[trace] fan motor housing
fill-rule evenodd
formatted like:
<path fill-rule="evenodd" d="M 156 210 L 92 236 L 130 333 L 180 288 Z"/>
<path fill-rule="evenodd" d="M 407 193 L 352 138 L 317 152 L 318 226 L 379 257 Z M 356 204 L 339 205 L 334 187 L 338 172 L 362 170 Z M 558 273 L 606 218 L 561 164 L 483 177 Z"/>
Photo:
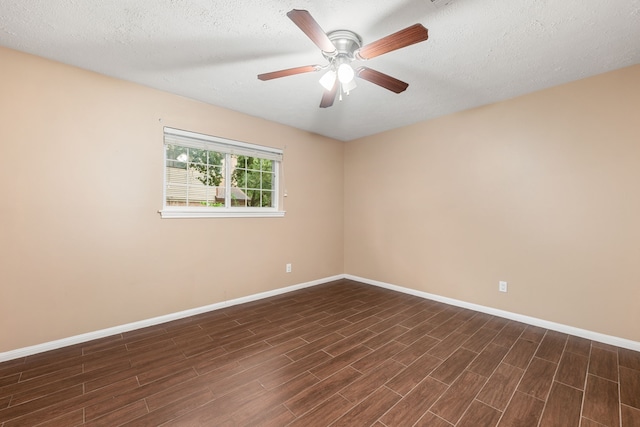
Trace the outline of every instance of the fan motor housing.
<path fill-rule="evenodd" d="M 362 45 L 362 38 L 357 34 L 348 30 L 337 30 L 327 33 L 327 36 L 336 48 L 336 52 L 330 53 L 322 51 L 323 55 L 328 61 L 332 62 L 333 59 L 337 57 L 347 57 L 350 59 L 354 59 L 354 54 Z"/>

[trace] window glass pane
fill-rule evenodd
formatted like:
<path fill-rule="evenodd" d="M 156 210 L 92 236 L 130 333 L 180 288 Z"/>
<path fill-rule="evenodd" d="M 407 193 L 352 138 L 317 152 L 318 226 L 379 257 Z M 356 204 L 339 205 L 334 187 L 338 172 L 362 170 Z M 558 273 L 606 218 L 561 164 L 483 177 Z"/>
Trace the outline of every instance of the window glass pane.
<path fill-rule="evenodd" d="M 187 165 L 188 155 L 188 148 L 174 145 L 166 145 L 166 152 L 167 166 L 175 168 L 186 169 Z"/>
<path fill-rule="evenodd" d="M 251 193 L 247 191 L 253 172 L 251 172 L 247 169 L 251 167 L 252 158 L 245 156 L 232 155 L 232 165 L 236 164 L 231 176 L 232 180 L 232 194 L 234 198 L 234 206 L 240 206 L 244 207 L 253 206 L 251 203 Z"/>
<path fill-rule="evenodd" d="M 233 176 L 236 186 L 242 188 L 247 189 L 250 178 L 250 175 L 247 170 L 241 169 L 236 169 L 236 174 Z"/>
<path fill-rule="evenodd" d="M 231 206 L 236 207 L 245 207 L 250 206 L 248 203 L 248 196 L 244 190 L 237 187 L 232 186 L 230 190 L 231 190 Z"/>
<path fill-rule="evenodd" d="M 222 196 L 220 200 L 220 185 L 223 184 L 224 170 L 223 160 L 224 154 L 212 151 L 168 145 L 167 150 L 166 181 L 166 206 L 184 206 L 204 208 L 217 207 L 224 207 L 224 190 Z"/>
<path fill-rule="evenodd" d="M 220 153 L 204 150 L 190 149 L 190 158 L 191 160 L 188 165 L 189 169 L 194 172 L 194 178 L 204 185 L 211 186 L 216 186 L 220 185 L 223 177 L 222 164 L 222 160 L 224 156 Z"/>
<path fill-rule="evenodd" d="M 274 207 L 273 200 L 273 191 L 263 191 L 262 194 L 262 207 Z"/>
<path fill-rule="evenodd" d="M 207 163 L 208 152 L 206 150 L 191 148 L 189 148 L 189 159 L 188 159 L 191 164 L 206 165 Z"/>
<path fill-rule="evenodd" d="M 261 159 L 261 170 L 264 171 L 269 171 L 269 172 L 273 170 L 273 161 L 271 160 Z"/>
<path fill-rule="evenodd" d="M 255 157 L 239 156 L 233 155 L 231 164 L 235 164 L 232 174 L 232 185 L 236 192 L 241 192 L 245 196 L 245 200 L 243 204 L 238 203 L 236 206 L 242 205 L 248 207 L 275 207 L 272 195 L 273 191 L 274 175 L 272 171 L 274 161 Z M 267 193 L 263 190 L 269 190 Z"/>

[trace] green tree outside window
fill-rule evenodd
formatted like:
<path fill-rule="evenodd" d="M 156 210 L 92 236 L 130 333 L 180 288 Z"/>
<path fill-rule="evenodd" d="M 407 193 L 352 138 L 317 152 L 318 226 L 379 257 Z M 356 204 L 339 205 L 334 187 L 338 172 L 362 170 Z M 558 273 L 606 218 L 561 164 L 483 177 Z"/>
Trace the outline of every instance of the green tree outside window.
<path fill-rule="evenodd" d="M 273 181 L 273 161 L 269 160 L 246 156 L 236 156 L 237 162 L 232 174 L 232 181 L 233 185 L 241 189 L 248 197 L 247 206 L 254 207 L 272 207 Z"/>

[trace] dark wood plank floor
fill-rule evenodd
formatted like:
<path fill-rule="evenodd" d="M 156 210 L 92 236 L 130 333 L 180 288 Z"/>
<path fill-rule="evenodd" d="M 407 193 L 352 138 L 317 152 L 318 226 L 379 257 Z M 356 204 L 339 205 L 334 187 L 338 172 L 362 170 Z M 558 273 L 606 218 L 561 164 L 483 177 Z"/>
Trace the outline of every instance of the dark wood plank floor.
<path fill-rule="evenodd" d="M 436 426 L 582 426 L 640 426 L 640 353 L 358 283 L 343 280 L 79 345 L 0 364 L 0 426 L 198 426 Z"/>

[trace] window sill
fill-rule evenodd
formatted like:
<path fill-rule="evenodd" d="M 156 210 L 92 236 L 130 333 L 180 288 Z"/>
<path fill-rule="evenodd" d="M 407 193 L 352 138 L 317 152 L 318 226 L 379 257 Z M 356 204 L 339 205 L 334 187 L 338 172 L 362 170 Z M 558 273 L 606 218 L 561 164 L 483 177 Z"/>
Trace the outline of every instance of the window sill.
<path fill-rule="evenodd" d="M 205 210 L 183 210 L 166 209 L 159 211 L 161 218 L 234 218 L 257 217 L 285 217 L 285 211 L 269 210 L 239 210 L 227 209 Z"/>

